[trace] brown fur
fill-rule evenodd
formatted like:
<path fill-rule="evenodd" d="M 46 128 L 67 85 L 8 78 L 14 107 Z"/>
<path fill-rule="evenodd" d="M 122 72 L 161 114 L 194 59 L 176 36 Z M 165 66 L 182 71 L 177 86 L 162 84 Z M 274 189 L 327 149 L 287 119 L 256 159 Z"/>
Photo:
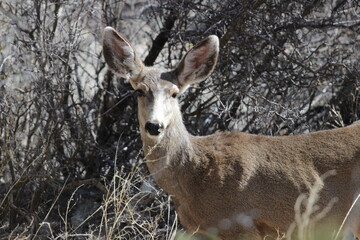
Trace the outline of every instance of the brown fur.
<path fill-rule="evenodd" d="M 219 132 L 212 135 L 201 137 L 192 136 L 186 131 L 177 100 L 171 97 L 174 92 L 182 92 L 187 85 L 204 80 L 214 69 L 218 52 L 218 43 L 215 36 L 206 39 L 189 51 L 176 70 L 166 71 L 140 66 L 136 74 L 129 76 L 134 89 L 141 89 L 144 93 L 144 97 L 139 97 L 138 103 L 140 128 L 147 165 L 156 181 L 168 194 L 172 195 L 181 224 L 189 231 L 203 233 L 212 228 L 216 228 L 221 239 L 260 239 L 268 235 L 276 237 L 279 231 L 286 232 L 295 217 L 294 206 L 300 194 L 307 194 L 316 182 L 320 183 L 321 190 L 317 204 L 320 209 L 325 208 L 332 200 L 338 199 L 322 222 L 339 227 L 354 199 L 360 193 L 360 124 L 342 128 L 294 136 L 274 137 L 255 135 L 238 132 Z M 121 54 L 117 48 L 129 43 L 125 40 L 113 48 L 108 43 L 113 41 L 115 33 L 117 42 L 123 37 L 108 27 L 104 37 L 104 49 L 118 52 L 112 56 L 122 55 L 115 61 L 107 56 L 106 61 L 115 70 L 122 66 L 114 66 L 117 62 L 126 60 L 131 68 L 131 61 Z M 347 227 L 360 237 L 359 211 L 356 207 L 350 215 Z M 158 136 L 151 136 L 144 127 L 147 122 L 160 122 L 164 127 Z M 323 180 L 322 175 L 333 170 L 337 173 Z M 134 65 L 139 65 L 139 61 L 135 56 Z M 181 76 L 181 72 L 186 72 L 186 76 Z"/>

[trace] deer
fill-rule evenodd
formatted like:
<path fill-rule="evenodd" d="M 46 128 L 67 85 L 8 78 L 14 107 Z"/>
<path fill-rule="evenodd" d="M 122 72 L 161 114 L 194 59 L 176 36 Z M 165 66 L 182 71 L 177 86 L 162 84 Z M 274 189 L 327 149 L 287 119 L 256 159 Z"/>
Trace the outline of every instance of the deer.
<path fill-rule="evenodd" d="M 346 220 L 342 232 L 352 231 L 355 236 L 360 237 L 360 204 L 353 203 L 360 190 L 360 124 L 355 124 L 345 127 L 296 135 L 282 136 L 272 136 L 258 135 L 237 131 L 219 131 L 207 136 L 195 136 L 189 133 L 184 124 L 178 98 L 189 86 L 203 81 L 214 71 L 219 55 L 219 38 L 214 35 L 207 36 L 189 50 L 174 69 L 165 69 L 145 66 L 127 38 L 111 27 L 105 27 L 103 37 L 103 56 L 109 68 L 120 77 L 128 80 L 137 93 L 139 129 L 148 170 L 158 186 L 171 196 L 181 224 L 187 232 L 203 236 L 211 229 L 216 229 L 218 239 L 226 240 L 241 239 L 257 240 L 269 236 L 276 238 L 281 233 L 285 233 L 294 221 L 294 205 L 301 194 L 308 194 L 316 181 L 320 187 L 317 203 L 318 208 L 326 208 L 330 201 L 334 202 L 327 215 L 318 222 L 338 227 Z M 336 172 L 325 179 L 321 176 L 330 171 Z"/>

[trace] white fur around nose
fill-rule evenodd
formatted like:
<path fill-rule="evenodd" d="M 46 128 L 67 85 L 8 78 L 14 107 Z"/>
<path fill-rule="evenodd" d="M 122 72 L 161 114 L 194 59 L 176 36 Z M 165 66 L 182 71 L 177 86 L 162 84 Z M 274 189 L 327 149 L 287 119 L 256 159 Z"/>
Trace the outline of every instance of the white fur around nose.
<path fill-rule="evenodd" d="M 159 123 L 160 124 L 165 128 L 167 127 L 170 121 L 170 114 L 171 107 L 169 101 L 166 96 L 166 94 L 161 91 L 162 92 L 158 92 L 154 93 L 154 98 L 152 106 L 148 116 L 147 122 L 155 123 Z"/>

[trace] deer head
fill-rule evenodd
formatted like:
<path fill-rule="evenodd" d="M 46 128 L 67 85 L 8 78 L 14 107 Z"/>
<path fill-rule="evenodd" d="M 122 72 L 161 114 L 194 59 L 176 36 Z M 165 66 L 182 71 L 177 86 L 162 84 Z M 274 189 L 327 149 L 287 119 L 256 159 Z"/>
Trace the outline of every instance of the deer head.
<path fill-rule="evenodd" d="M 190 50 L 186 54 L 174 70 L 145 67 L 144 65 L 127 39 L 110 27 L 106 27 L 104 33 L 104 39 L 103 48 L 105 60 L 110 68 L 121 77 L 128 79 L 132 87 L 138 94 L 138 115 L 142 137 L 154 140 L 158 142 L 165 136 L 170 127 L 175 125 L 182 121 L 177 96 L 185 91 L 190 84 L 200 82 L 210 75 L 214 69 L 217 61 L 219 49 L 219 42 L 218 37 L 213 35 L 206 38 L 201 41 Z"/>

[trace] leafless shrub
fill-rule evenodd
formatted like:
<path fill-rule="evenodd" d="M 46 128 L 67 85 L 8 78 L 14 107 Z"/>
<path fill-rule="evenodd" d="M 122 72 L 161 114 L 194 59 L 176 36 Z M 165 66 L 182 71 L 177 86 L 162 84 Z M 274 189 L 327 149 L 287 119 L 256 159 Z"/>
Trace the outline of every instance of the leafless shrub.
<path fill-rule="evenodd" d="M 169 1 L 177 7 L 175 13 L 189 12 L 186 18 L 178 15 L 179 23 L 174 28 L 173 37 L 169 45 L 171 59 L 177 59 L 178 39 L 185 42 L 198 40 L 208 34 L 215 34 L 221 37 L 221 53 L 216 75 L 212 75 L 212 81 L 208 81 L 188 95 L 183 106 L 185 117 L 192 120 L 189 126 L 193 132 L 203 134 L 212 132 L 216 129 L 238 129 L 256 133 L 262 133 L 274 135 L 296 133 L 334 127 L 336 119 L 331 114 L 332 109 L 340 111 L 343 124 L 349 124 L 358 118 L 357 102 L 358 98 L 359 59 L 358 55 L 359 41 L 356 36 L 359 30 L 359 16 L 355 13 L 359 8 L 358 3 L 347 1 L 330 2 L 306 1 L 214 1 L 210 5 L 201 1 L 189 1 L 183 5 L 176 5 L 176 1 Z M 209 91 L 214 93 L 208 98 L 203 98 Z"/>

